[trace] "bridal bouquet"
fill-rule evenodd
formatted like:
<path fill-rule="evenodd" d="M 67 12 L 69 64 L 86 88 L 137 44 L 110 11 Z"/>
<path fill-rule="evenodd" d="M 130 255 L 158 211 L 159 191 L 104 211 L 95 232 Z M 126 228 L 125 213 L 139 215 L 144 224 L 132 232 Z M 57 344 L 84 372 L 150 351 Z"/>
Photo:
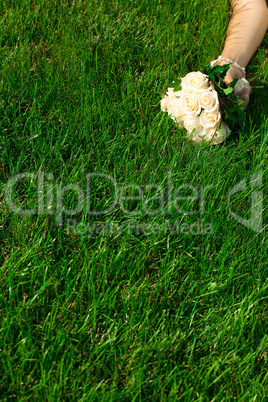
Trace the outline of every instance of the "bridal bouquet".
<path fill-rule="evenodd" d="M 162 99 L 160 103 L 162 111 L 167 111 L 168 115 L 179 125 L 185 129 L 189 139 L 197 143 L 204 141 L 209 141 L 211 145 L 218 144 L 224 141 L 235 127 L 236 124 L 242 124 L 244 116 L 243 99 L 238 99 L 234 92 L 235 85 L 239 85 L 238 79 L 234 80 L 228 85 L 223 81 L 227 71 L 232 64 L 226 64 L 222 66 L 218 66 L 205 65 L 203 73 L 199 72 L 191 72 L 172 83 L 166 83 L 161 93 Z"/>

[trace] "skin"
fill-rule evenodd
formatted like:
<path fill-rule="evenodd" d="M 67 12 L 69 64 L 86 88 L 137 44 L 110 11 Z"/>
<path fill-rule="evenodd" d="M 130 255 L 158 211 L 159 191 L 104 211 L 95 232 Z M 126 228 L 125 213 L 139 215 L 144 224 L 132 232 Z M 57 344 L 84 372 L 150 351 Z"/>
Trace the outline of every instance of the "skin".
<path fill-rule="evenodd" d="M 254 53 L 258 48 L 262 41 L 268 28 L 268 9 L 265 0 L 231 0 L 232 14 L 228 27 L 227 34 L 223 50 L 221 56 L 232 60 L 242 67 L 246 67 Z M 228 85 L 234 78 L 243 78 L 243 73 L 239 68 L 233 65 L 228 71 L 225 78 L 225 81 Z M 244 106 L 247 106 L 249 101 L 250 89 L 244 88 L 236 95 L 240 98 L 245 98 Z M 223 60 L 219 60 L 217 64 L 222 65 L 230 62 Z"/>

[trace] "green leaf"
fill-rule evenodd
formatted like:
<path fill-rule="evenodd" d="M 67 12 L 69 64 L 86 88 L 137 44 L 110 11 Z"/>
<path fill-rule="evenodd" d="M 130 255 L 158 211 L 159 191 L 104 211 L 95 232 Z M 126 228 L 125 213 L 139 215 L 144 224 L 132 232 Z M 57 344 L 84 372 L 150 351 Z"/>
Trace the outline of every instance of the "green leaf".
<path fill-rule="evenodd" d="M 208 76 L 211 81 L 215 81 L 215 75 L 213 73 L 209 73 Z"/>
<path fill-rule="evenodd" d="M 222 88 L 215 83 L 213 83 L 215 89 L 220 97 L 222 98 L 226 95 L 225 94 Z"/>
<path fill-rule="evenodd" d="M 179 86 L 174 87 L 174 92 L 181 91 L 182 89 L 181 85 L 177 85 Z"/>
<path fill-rule="evenodd" d="M 225 110 L 227 117 L 234 122 L 237 123 L 237 119 L 233 113 L 226 110 Z"/>
<path fill-rule="evenodd" d="M 230 82 L 229 86 L 233 88 L 237 82 L 238 80 L 238 78 L 234 79 L 234 80 Z"/>
<path fill-rule="evenodd" d="M 230 95 L 233 91 L 233 88 L 228 86 L 227 88 L 223 90 L 223 91 L 226 96 Z"/>
<path fill-rule="evenodd" d="M 218 76 L 223 79 L 225 78 L 226 73 L 230 67 L 232 63 L 228 64 L 222 65 L 217 65 L 211 68 L 211 73 Z"/>
<path fill-rule="evenodd" d="M 245 114 L 241 109 L 237 119 L 239 125 L 242 126 L 244 120 Z"/>
<path fill-rule="evenodd" d="M 211 70 L 212 69 L 211 64 L 206 64 L 204 67 L 203 72 L 204 74 L 209 75 L 209 74 Z"/>
<path fill-rule="evenodd" d="M 224 74 L 226 75 L 225 73 L 228 71 L 229 67 L 228 67 L 229 65 L 226 65 L 222 66 L 218 65 L 212 68 L 212 72 L 216 75 L 222 76 L 220 75 Z M 227 66 L 227 68 L 225 67 Z"/>

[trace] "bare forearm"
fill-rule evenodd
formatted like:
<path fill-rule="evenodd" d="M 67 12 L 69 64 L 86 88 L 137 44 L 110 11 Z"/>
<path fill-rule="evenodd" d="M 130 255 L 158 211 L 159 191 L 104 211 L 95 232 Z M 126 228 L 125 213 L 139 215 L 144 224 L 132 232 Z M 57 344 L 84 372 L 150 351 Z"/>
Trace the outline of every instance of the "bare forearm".
<path fill-rule="evenodd" d="M 223 57 L 227 57 L 236 62 L 242 67 L 246 67 L 251 58 L 261 43 L 268 28 L 268 11 L 265 0 L 231 0 L 232 10 L 232 14 L 230 22 L 228 26 L 227 35 L 222 55 Z"/>

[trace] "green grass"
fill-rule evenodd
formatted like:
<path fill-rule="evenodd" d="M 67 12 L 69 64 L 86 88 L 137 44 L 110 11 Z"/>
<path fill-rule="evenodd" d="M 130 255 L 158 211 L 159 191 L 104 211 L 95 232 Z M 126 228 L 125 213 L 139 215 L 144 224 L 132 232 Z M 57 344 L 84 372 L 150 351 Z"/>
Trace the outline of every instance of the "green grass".
<path fill-rule="evenodd" d="M 0 303 L 0 400 L 82 400 L 125 401 L 135 400 L 238 401 L 265 400 L 268 387 L 267 367 L 268 329 L 267 207 L 268 95 L 264 88 L 252 95 L 244 127 L 221 146 L 193 145 L 184 139 L 182 133 L 160 109 L 157 92 L 167 79 L 199 69 L 221 53 L 230 13 L 229 2 L 135 0 L 83 1 L 10 1 L 1 1 L 0 38 L 1 42 L 0 233 L 1 252 Z M 140 188 L 144 194 L 141 200 L 126 200 L 104 215 L 89 216 L 84 208 L 73 216 L 63 214 L 61 227 L 57 217 L 56 190 L 69 184 L 78 185 L 86 196 L 86 175 L 93 172 L 106 174 L 115 179 L 119 187 L 134 184 L 139 188 L 126 190 L 124 195 L 137 196 Z M 26 172 L 44 174 L 44 214 L 22 216 L 12 211 L 6 199 L 8 184 L 15 175 Z M 253 190 L 263 191 L 263 229 L 258 232 L 242 225 L 228 212 L 228 194 L 232 187 L 245 178 L 248 187 L 232 198 L 231 209 L 246 219 L 250 219 L 250 197 Z M 15 203 L 26 210 L 37 206 L 38 181 L 34 178 L 18 181 L 12 194 Z M 94 179 L 90 190 L 91 204 L 94 210 L 110 207 L 116 194 L 108 180 Z M 197 212 L 191 215 L 182 214 L 168 203 L 168 180 L 172 181 L 172 194 L 181 185 L 189 184 L 198 192 L 199 200 L 179 200 L 180 209 Z M 268 79 L 267 50 L 267 35 L 247 68 L 248 74 L 257 74 L 265 85 Z M 71 189 L 63 194 L 65 209 L 76 208 L 79 197 Z M 214 232 L 195 234 L 188 227 L 198 221 L 211 225 Z M 262 172 L 263 186 L 250 190 L 250 175 Z M 141 208 L 159 209 L 159 199 L 144 202 L 155 196 L 164 196 L 161 211 L 150 216 Z M 102 228 L 107 220 L 119 231 L 108 235 Z M 199 201 L 202 188 L 210 185 L 202 206 Z M 67 229 L 68 219 L 74 219 L 79 227 Z M 189 189 L 178 194 L 188 196 L 194 192 Z M 54 199 L 47 204 L 47 193 Z"/>

